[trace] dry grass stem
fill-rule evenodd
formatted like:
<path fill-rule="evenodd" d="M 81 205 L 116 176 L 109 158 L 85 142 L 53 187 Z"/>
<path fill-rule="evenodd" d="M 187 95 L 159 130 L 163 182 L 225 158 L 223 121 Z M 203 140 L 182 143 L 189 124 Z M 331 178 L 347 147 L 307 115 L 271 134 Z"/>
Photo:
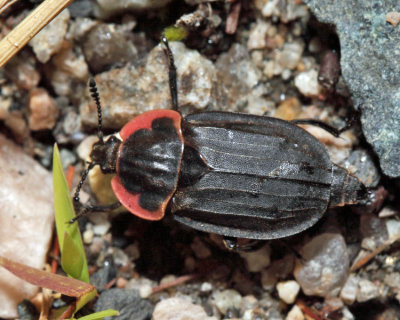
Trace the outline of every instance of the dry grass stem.
<path fill-rule="evenodd" d="M 0 68 L 8 61 L 20 50 L 44 27 L 62 11 L 66 7 L 74 1 L 72 0 L 46 0 L 40 5 L 27 17 L 0 41 Z M 0 8 L 10 1 L 6 0 L 0 1 Z"/>

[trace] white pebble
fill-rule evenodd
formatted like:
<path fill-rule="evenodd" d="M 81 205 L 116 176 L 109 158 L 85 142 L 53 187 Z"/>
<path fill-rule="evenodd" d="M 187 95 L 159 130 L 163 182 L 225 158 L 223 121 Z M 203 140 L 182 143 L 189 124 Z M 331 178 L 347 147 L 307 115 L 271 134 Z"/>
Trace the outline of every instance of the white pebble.
<path fill-rule="evenodd" d="M 213 287 L 211 283 L 207 282 L 203 282 L 200 288 L 201 293 L 202 292 L 209 292 L 211 291 Z"/>
<path fill-rule="evenodd" d="M 399 235 L 400 233 L 400 222 L 396 220 L 392 219 L 390 219 L 386 221 L 386 225 L 388 233 L 388 235 L 390 239 L 395 237 Z"/>
<path fill-rule="evenodd" d="M 230 289 L 219 292 L 216 292 L 214 295 L 215 303 L 218 309 L 221 313 L 225 315 L 229 309 L 233 309 L 234 308 L 239 309 L 241 303 L 242 297 L 236 290 Z"/>
<path fill-rule="evenodd" d="M 83 240 L 84 244 L 91 244 L 93 240 L 94 236 L 94 233 L 92 228 L 85 230 L 83 234 Z"/>
<path fill-rule="evenodd" d="M 139 289 L 139 294 L 141 298 L 148 298 L 152 293 L 152 286 L 148 284 L 143 284 Z"/>
<path fill-rule="evenodd" d="M 311 70 L 303 72 L 302 72 L 298 74 L 295 78 L 294 83 L 297 88 L 304 96 L 311 97 L 316 96 L 321 92 L 321 88 L 318 82 L 318 72 L 315 70 Z"/>
<path fill-rule="evenodd" d="M 351 304 L 355 301 L 357 293 L 358 288 L 358 284 L 359 278 L 352 274 L 350 274 L 345 283 L 340 293 L 340 297 L 343 301 L 343 302 L 347 304 Z"/>
<path fill-rule="evenodd" d="M 294 303 L 295 300 L 299 292 L 300 288 L 299 284 L 294 280 L 290 280 L 288 281 L 280 282 L 277 284 L 277 288 L 278 294 L 281 300 L 283 300 L 285 303 L 290 304 Z"/>
<path fill-rule="evenodd" d="M 296 305 L 294 305 L 287 315 L 285 319 L 286 320 L 303 320 L 305 319 L 303 314 L 300 308 Z"/>
<path fill-rule="evenodd" d="M 93 231 L 95 235 L 101 236 L 105 235 L 110 228 L 111 226 L 111 224 L 107 221 L 102 224 L 96 225 L 93 226 Z"/>

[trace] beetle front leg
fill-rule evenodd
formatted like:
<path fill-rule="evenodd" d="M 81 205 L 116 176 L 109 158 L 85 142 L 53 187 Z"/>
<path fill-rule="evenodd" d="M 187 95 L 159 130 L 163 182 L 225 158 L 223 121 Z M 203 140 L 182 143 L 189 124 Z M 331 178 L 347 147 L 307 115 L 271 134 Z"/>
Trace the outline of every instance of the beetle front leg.
<path fill-rule="evenodd" d="M 223 238 L 223 242 L 225 246 L 228 250 L 233 251 L 240 252 L 238 251 L 247 252 L 255 251 L 261 248 L 265 243 L 264 241 L 254 240 L 242 245 L 238 244 L 238 238 L 237 238 L 225 236 Z"/>
<path fill-rule="evenodd" d="M 95 205 L 83 205 L 79 203 L 80 208 L 79 212 L 75 217 L 68 221 L 69 224 L 71 224 L 78 220 L 85 215 L 92 211 L 103 212 L 111 211 L 120 207 L 122 203 L 118 202 L 117 202 L 110 205 L 105 205 L 101 206 Z M 76 211 L 77 206 L 74 201 L 74 206 Z"/>

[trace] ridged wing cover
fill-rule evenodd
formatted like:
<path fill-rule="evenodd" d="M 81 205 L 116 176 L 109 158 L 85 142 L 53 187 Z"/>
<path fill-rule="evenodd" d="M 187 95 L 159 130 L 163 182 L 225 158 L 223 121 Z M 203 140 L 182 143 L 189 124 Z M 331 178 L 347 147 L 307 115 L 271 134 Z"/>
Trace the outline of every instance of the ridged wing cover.
<path fill-rule="evenodd" d="M 301 232 L 314 224 L 322 217 L 328 206 L 332 179 L 332 164 L 325 148 L 320 142 L 304 130 L 288 122 L 274 118 L 222 112 L 210 112 L 187 116 L 182 124 L 186 145 L 196 150 L 210 169 L 192 186 L 179 187 L 172 199 L 171 209 L 176 220 L 198 230 L 235 237 L 258 239 L 270 239 L 286 237 Z"/>

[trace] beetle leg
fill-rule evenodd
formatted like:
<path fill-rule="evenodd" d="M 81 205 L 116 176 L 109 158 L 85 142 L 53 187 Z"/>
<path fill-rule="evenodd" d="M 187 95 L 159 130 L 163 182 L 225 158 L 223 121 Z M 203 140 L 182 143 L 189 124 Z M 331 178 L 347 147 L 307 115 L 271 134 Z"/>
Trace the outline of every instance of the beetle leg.
<path fill-rule="evenodd" d="M 117 202 L 110 205 L 105 205 L 101 206 L 97 205 L 80 205 L 82 209 L 80 211 L 75 217 L 68 221 L 69 224 L 71 224 L 78 220 L 82 217 L 90 212 L 95 211 L 102 212 L 106 211 L 110 211 L 118 208 L 122 205 L 121 204 L 120 202 Z"/>
<path fill-rule="evenodd" d="M 265 243 L 264 241 L 254 240 L 250 242 L 243 245 L 239 245 L 238 243 L 238 239 L 233 237 L 224 236 L 223 241 L 224 244 L 227 249 L 231 251 L 239 251 L 246 252 L 255 251 L 261 248 Z"/>
<path fill-rule="evenodd" d="M 168 60 L 169 78 L 169 84 L 173 110 L 179 111 L 178 110 L 178 105 L 177 84 L 177 74 L 176 67 L 174 61 L 173 55 L 170 49 L 167 38 L 164 36 L 162 36 L 161 41 L 164 43 L 165 47 L 165 51 L 164 51 Z"/>
<path fill-rule="evenodd" d="M 293 248 L 293 246 L 289 244 L 286 240 L 282 239 L 278 239 L 276 240 L 283 244 L 283 246 L 287 249 L 292 253 L 293 253 L 296 258 L 303 264 L 305 264 L 307 260 L 300 254 L 300 252 Z"/>
<path fill-rule="evenodd" d="M 351 125 L 346 124 L 345 128 L 339 129 L 334 127 L 321 121 L 314 119 L 295 119 L 290 121 L 291 123 L 298 124 L 304 124 L 317 126 L 323 129 L 331 134 L 336 137 L 340 137 L 339 136 L 342 132 L 347 130 Z"/>
<path fill-rule="evenodd" d="M 81 177 L 81 179 L 75 191 L 75 193 L 73 197 L 73 204 L 75 212 L 79 212 L 74 218 L 67 222 L 70 224 L 74 223 L 74 222 L 91 211 L 109 211 L 117 208 L 122 205 L 119 201 L 113 204 L 109 205 L 100 206 L 92 205 L 82 205 L 80 202 L 80 196 L 79 196 L 81 188 L 82 188 L 83 184 L 87 177 L 89 172 L 96 164 L 92 162 L 90 162 L 88 167 L 83 173 Z"/>

